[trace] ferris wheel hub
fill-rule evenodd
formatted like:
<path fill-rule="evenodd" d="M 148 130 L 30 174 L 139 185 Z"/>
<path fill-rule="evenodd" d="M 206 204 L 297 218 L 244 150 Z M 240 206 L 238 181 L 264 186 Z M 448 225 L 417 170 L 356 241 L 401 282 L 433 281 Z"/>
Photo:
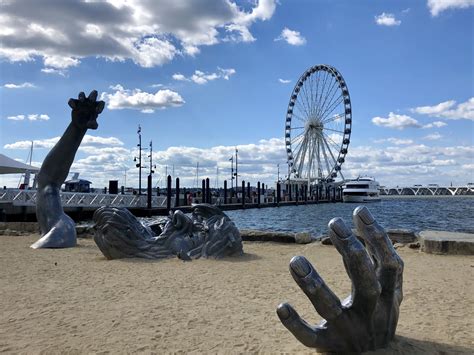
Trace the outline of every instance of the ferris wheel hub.
<path fill-rule="evenodd" d="M 323 123 L 319 120 L 316 118 L 310 118 L 306 123 L 305 125 L 306 131 L 315 130 L 322 131 L 324 127 Z"/>

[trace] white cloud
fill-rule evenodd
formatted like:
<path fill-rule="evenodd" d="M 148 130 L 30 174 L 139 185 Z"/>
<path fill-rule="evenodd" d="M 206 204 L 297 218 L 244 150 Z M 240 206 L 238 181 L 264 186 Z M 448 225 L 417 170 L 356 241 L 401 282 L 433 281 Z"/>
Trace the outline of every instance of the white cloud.
<path fill-rule="evenodd" d="M 398 26 L 401 24 L 401 20 L 397 20 L 393 14 L 389 13 L 382 13 L 382 14 L 375 16 L 375 21 L 377 25 L 386 26 Z"/>
<path fill-rule="evenodd" d="M 31 121 L 45 121 L 50 119 L 50 117 L 46 114 L 27 114 L 29 115 L 19 114 L 21 115 L 12 116 L 8 116 L 7 119 L 12 120 L 20 121 L 21 120 L 25 120 L 26 118 Z"/>
<path fill-rule="evenodd" d="M 7 119 L 10 120 L 18 121 L 23 120 L 25 119 L 25 115 L 17 115 L 13 116 L 8 116 Z"/>
<path fill-rule="evenodd" d="M 32 121 L 42 120 L 43 121 L 49 120 L 51 118 L 46 114 L 29 114 L 28 117 L 29 120 Z"/>
<path fill-rule="evenodd" d="M 427 129 L 435 127 L 440 128 L 448 125 L 444 122 L 440 121 L 435 121 L 433 122 L 425 125 L 421 128 Z"/>
<path fill-rule="evenodd" d="M 115 137 L 108 137 L 92 136 L 86 134 L 83 139 L 81 145 L 79 149 L 86 149 L 86 147 L 97 149 L 98 146 L 114 146 L 114 150 L 118 146 L 123 146 L 123 142 L 119 139 Z M 33 142 L 34 149 L 42 149 L 40 148 L 51 149 L 59 140 L 60 136 L 51 138 L 35 140 Z M 4 145 L 4 149 L 31 149 L 31 141 L 18 141 L 16 142 Z"/>
<path fill-rule="evenodd" d="M 285 40 L 288 44 L 295 46 L 300 46 L 306 44 L 306 39 L 297 31 L 291 30 L 286 27 L 282 30 L 282 31 L 279 37 L 275 38 L 275 41 Z"/>
<path fill-rule="evenodd" d="M 449 9 L 456 9 L 456 8 L 460 9 L 467 8 L 474 5 L 474 0 L 428 0 L 427 5 L 429 9 L 432 16 L 438 16 L 440 13 Z"/>
<path fill-rule="evenodd" d="M 42 67 L 41 72 L 48 74 L 56 74 L 64 77 L 65 75 L 66 77 L 66 72 L 63 70 L 56 69 L 50 68 L 43 68 Z"/>
<path fill-rule="evenodd" d="M 2 37 L 0 56 L 12 61 L 30 61 L 42 58 L 48 73 L 62 73 L 70 67 L 79 65 L 82 58 L 91 57 L 101 57 L 108 60 L 119 61 L 130 60 L 142 67 L 154 67 L 170 62 L 178 55 L 188 55 L 193 56 L 199 53 L 201 47 L 215 45 L 224 41 L 248 42 L 256 40 L 251 32 L 252 25 L 258 21 L 266 21 L 272 17 L 276 8 L 276 0 L 261 0 L 246 10 L 230 0 L 209 0 L 178 2 L 174 0 L 132 0 L 128 1 L 114 0 L 97 2 L 73 0 L 67 2 L 47 1 L 41 3 L 41 10 L 27 2 L 5 1 L 0 2 L 0 33 Z"/>
<path fill-rule="evenodd" d="M 172 77 L 174 80 L 181 81 L 191 81 L 198 84 L 205 84 L 210 81 L 218 79 L 222 79 L 229 80 L 230 76 L 234 75 L 236 73 L 235 69 L 229 68 L 231 69 L 223 69 L 218 67 L 217 72 L 211 73 L 207 73 L 197 70 L 189 77 L 184 76 L 183 74 L 177 73 L 173 74 Z"/>
<path fill-rule="evenodd" d="M 384 143 L 386 142 L 391 143 L 397 145 L 409 145 L 414 143 L 414 141 L 410 139 L 404 139 L 394 138 L 392 137 L 390 138 L 375 140 L 376 143 Z"/>
<path fill-rule="evenodd" d="M 286 84 L 291 83 L 292 80 L 287 79 L 283 79 L 279 78 L 278 81 L 283 84 Z"/>
<path fill-rule="evenodd" d="M 4 85 L 5 88 L 14 89 L 31 88 L 35 88 L 37 87 L 33 84 L 28 82 L 25 82 L 21 84 L 8 83 Z"/>
<path fill-rule="evenodd" d="M 452 100 L 446 101 L 436 105 L 432 106 L 425 106 L 417 107 L 410 110 L 419 114 L 428 115 L 434 117 L 444 118 L 456 120 L 461 119 L 474 120 L 474 97 L 472 97 L 465 102 L 461 103 L 456 106 L 456 101 Z"/>
<path fill-rule="evenodd" d="M 435 133 L 427 135 L 428 136 L 423 137 L 423 139 L 428 140 L 439 140 L 443 136 L 436 132 Z"/>
<path fill-rule="evenodd" d="M 54 55 L 52 56 L 45 56 L 44 55 L 43 60 L 45 67 L 49 67 L 55 69 L 66 69 L 70 67 L 78 66 L 80 62 L 78 59 L 73 58 L 69 57 L 59 56 Z"/>
<path fill-rule="evenodd" d="M 405 115 L 394 114 L 393 112 L 390 112 L 387 118 L 380 117 L 376 117 L 372 118 L 372 121 L 375 125 L 390 128 L 397 129 L 401 130 L 409 127 L 413 127 L 417 128 L 421 127 L 418 121 L 414 119 L 409 116 Z"/>
<path fill-rule="evenodd" d="M 432 115 L 438 115 L 443 112 L 444 112 L 449 109 L 457 103 L 453 100 L 449 100 L 438 104 L 433 106 L 426 106 L 416 107 L 410 111 L 415 112 L 419 114 Z"/>
<path fill-rule="evenodd" d="M 115 92 L 110 94 L 106 92 L 101 94 L 101 99 L 106 101 L 108 104 L 108 108 L 112 110 L 119 109 L 133 109 L 140 110 L 144 113 L 151 113 L 158 109 L 164 109 L 168 107 L 177 107 L 182 106 L 185 102 L 183 98 L 176 92 L 168 89 L 159 90 L 154 93 L 150 93 L 144 92 L 139 89 L 129 90 L 124 88 L 120 85 L 116 85 L 111 87 Z"/>

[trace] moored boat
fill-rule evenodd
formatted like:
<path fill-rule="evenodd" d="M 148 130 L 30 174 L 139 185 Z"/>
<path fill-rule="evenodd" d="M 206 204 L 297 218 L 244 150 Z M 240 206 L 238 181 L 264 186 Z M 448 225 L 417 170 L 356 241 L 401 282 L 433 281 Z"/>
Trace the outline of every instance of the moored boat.
<path fill-rule="evenodd" d="M 364 202 L 371 202 L 380 201 L 379 190 L 380 187 L 378 182 L 372 177 L 359 177 L 356 179 L 347 181 L 343 186 L 343 202 L 355 202 L 359 203 Z"/>

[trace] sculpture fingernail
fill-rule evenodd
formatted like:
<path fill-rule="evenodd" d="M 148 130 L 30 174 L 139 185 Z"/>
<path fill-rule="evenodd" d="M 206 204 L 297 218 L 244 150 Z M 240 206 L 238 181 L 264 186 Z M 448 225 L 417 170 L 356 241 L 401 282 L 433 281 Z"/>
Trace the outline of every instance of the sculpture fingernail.
<path fill-rule="evenodd" d="M 343 239 L 345 239 L 351 236 L 352 232 L 351 231 L 346 225 L 341 218 L 333 218 L 329 223 L 328 225 L 331 230 L 336 234 L 338 238 Z"/>
<path fill-rule="evenodd" d="M 300 256 L 296 256 L 291 259 L 290 264 L 291 269 L 300 277 L 304 277 L 308 275 L 311 271 L 311 267 L 308 261 L 304 257 Z"/>
<path fill-rule="evenodd" d="M 366 224 L 369 225 L 375 222 L 375 220 L 371 213 L 370 212 L 366 207 L 359 206 L 354 212 L 355 214 L 359 216 L 362 221 Z"/>
<path fill-rule="evenodd" d="M 287 304 L 283 303 L 277 307 L 277 313 L 281 319 L 285 319 L 289 318 L 291 313 L 290 312 L 289 307 Z"/>

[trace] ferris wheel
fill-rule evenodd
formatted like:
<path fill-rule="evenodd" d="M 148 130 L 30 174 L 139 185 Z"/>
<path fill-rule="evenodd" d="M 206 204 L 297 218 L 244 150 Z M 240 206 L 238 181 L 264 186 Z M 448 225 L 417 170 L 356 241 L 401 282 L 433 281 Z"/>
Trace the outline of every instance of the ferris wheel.
<path fill-rule="evenodd" d="M 316 65 L 305 71 L 298 80 L 291 95 L 287 111 L 285 125 L 285 142 L 288 162 L 289 178 L 300 180 L 306 180 L 310 183 L 333 181 L 339 173 L 344 180 L 341 171 L 341 167 L 345 160 L 349 145 L 352 125 L 352 116 L 351 103 L 348 88 L 342 76 L 334 67 L 327 65 Z"/>

